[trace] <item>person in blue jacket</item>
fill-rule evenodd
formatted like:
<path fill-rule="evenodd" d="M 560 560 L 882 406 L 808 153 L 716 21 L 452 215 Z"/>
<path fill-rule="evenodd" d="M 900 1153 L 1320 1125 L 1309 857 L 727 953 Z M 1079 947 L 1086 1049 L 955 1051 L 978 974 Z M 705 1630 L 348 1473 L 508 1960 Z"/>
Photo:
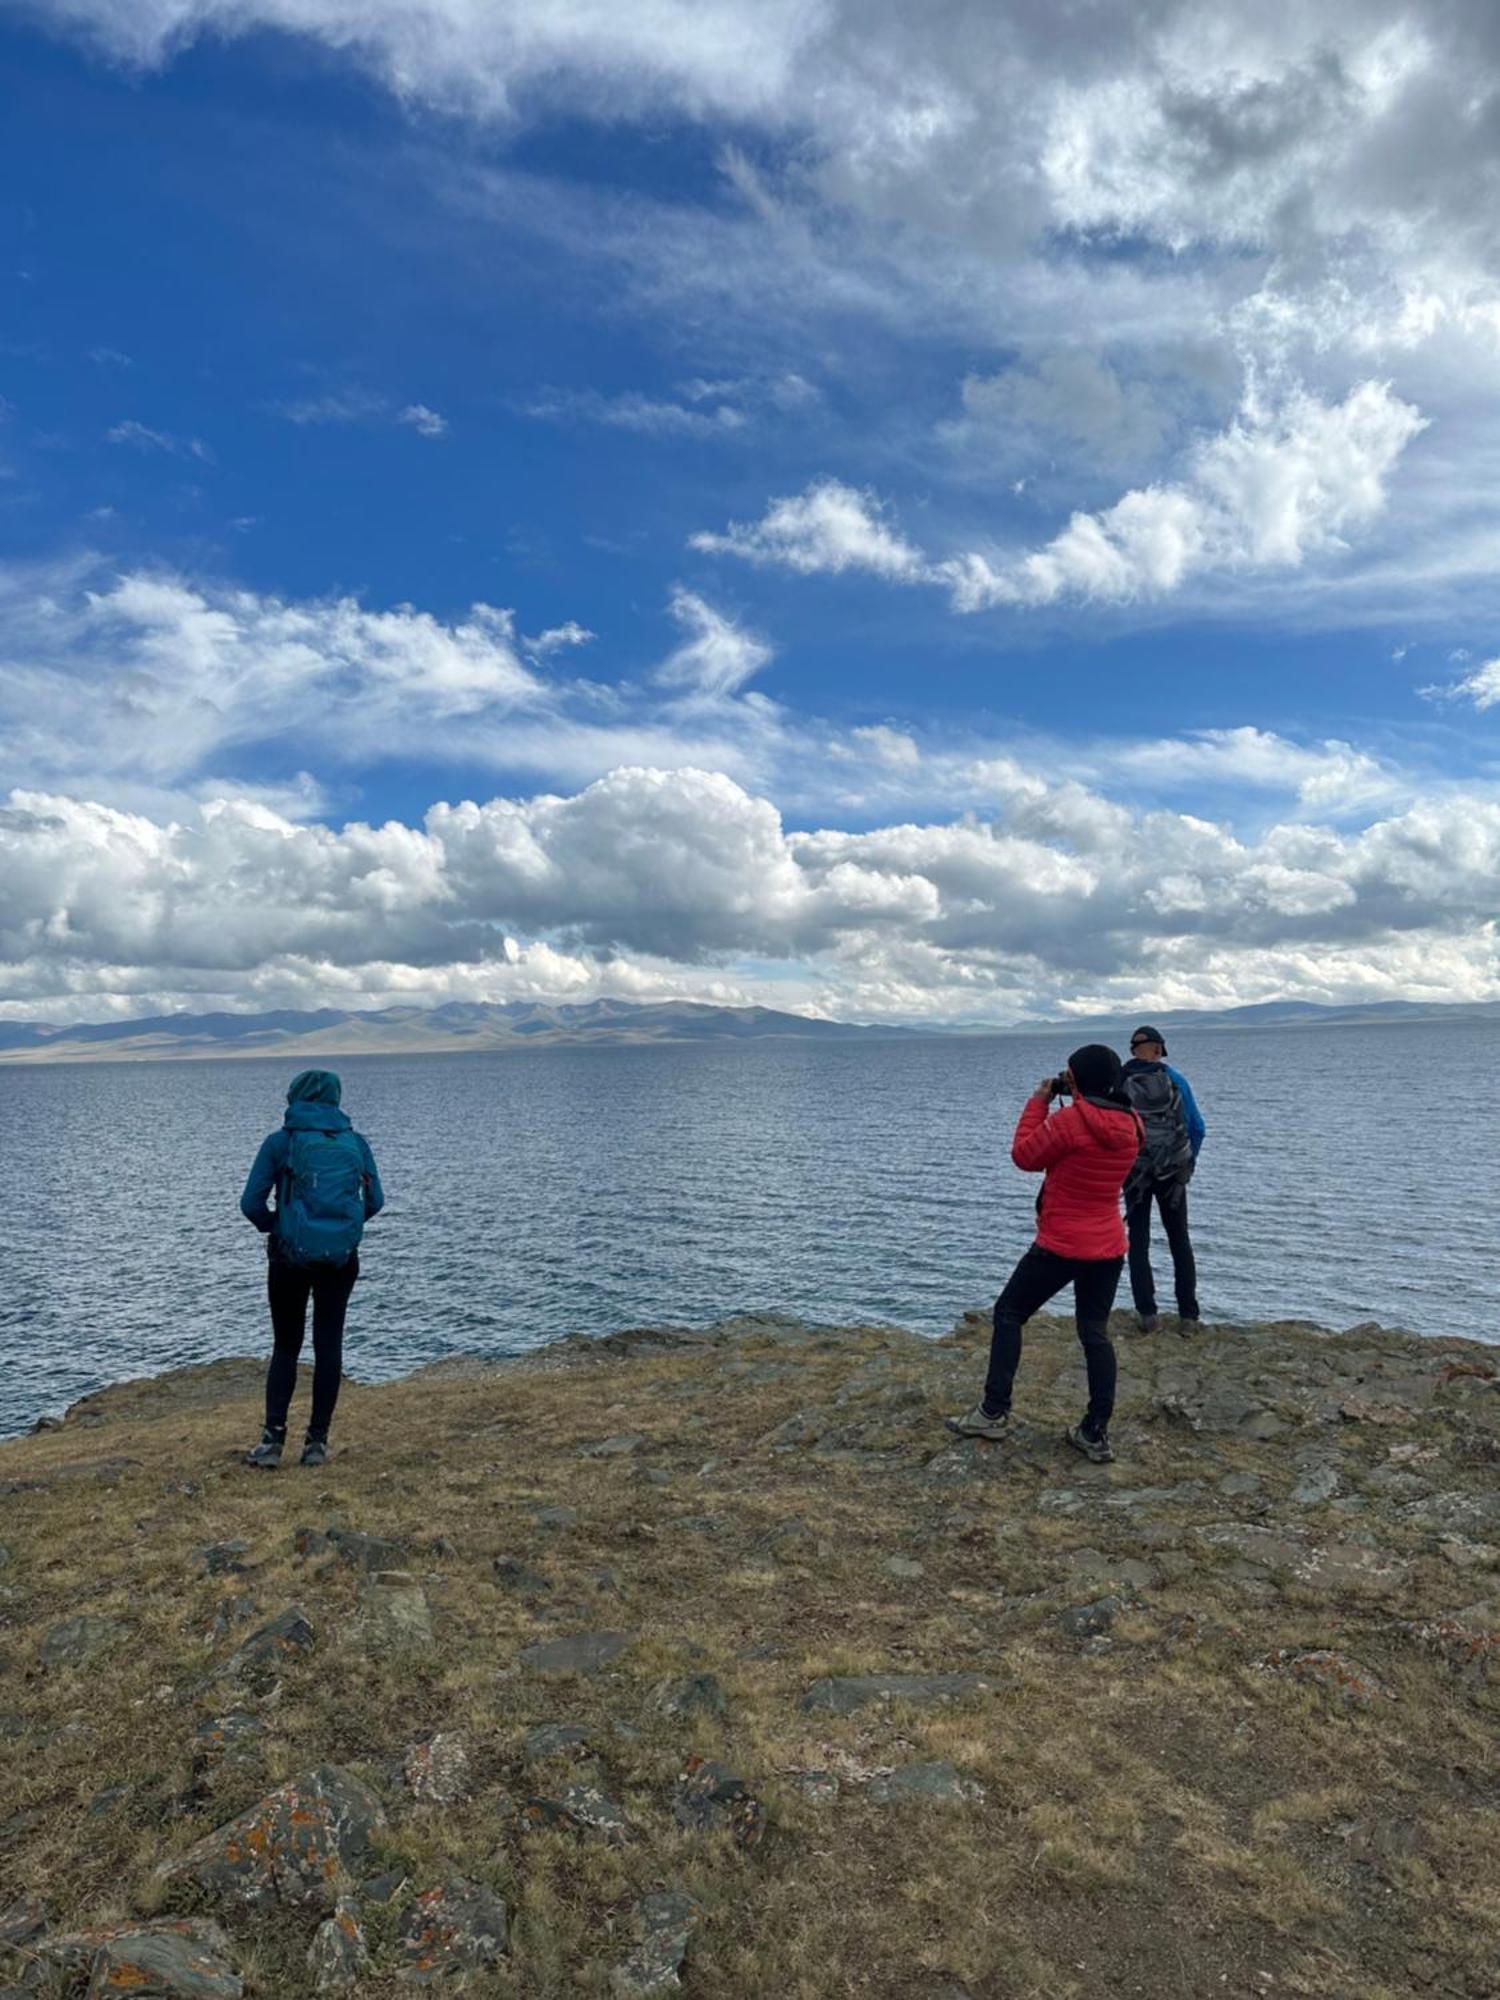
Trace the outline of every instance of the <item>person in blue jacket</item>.
<path fill-rule="evenodd" d="M 349 1297 L 360 1270 L 358 1250 L 365 1222 L 382 1210 L 384 1197 L 371 1148 L 340 1107 L 341 1081 L 332 1071 L 306 1070 L 291 1080 L 282 1127 L 261 1143 L 241 1197 L 241 1212 L 266 1238 L 273 1349 L 267 1373 L 264 1435 L 246 1455 L 248 1464 L 267 1470 L 280 1466 L 310 1297 L 313 1308 L 314 1375 L 311 1416 L 300 1463 L 320 1467 L 328 1458 L 328 1435 L 341 1383 L 343 1333 Z"/>
<path fill-rule="evenodd" d="M 1196 1264 L 1189 1231 L 1187 1190 L 1205 1135 L 1205 1122 L 1186 1077 L 1166 1063 L 1167 1045 L 1159 1028 L 1144 1024 L 1132 1033 L 1129 1060 L 1122 1071 L 1121 1090 L 1142 1119 L 1144 1138 L 1136 1166 L 1124 1189 L 1130 1283 L 1140 1332 L 1153 1333 L 1159 1325 L 1154 1276 L 1149 1255 L 1153 1204 L 1161 1214 L 1172 1258 L 1180 1332 L 1191 1333 L 1200 1323 Z"/>

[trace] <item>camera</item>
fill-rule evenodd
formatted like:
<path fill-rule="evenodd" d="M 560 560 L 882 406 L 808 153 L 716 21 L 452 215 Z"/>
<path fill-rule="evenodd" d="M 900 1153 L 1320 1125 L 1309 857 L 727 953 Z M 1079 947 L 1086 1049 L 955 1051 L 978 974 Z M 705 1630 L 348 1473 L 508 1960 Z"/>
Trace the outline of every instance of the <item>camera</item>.
<path fill-rule="evenodd" d="M 1072 1095 L 1072 1085 L 1067 1071 L 1053 1076 L 1050 1080 L 1050 1093 L 1052 1097 Z"/>

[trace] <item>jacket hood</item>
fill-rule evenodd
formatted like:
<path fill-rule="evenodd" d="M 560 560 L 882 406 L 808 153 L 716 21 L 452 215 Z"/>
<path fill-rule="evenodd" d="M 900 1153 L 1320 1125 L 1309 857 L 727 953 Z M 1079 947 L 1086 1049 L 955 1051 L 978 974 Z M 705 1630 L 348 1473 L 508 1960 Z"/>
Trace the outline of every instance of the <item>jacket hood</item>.
<path fill-rule="evenodd" d="M 1123 1152 L 1134 1156 L 1140 1145 L 1140 1127 L 1136 1114 L 1125 1106 L 1080 1097 L 1073 1100 L 1074 1107 L 1096 1143 L 1106 1150 Z"/>
<path fill-rule="evenodd" d="M 308 1070 L 298 1074 L 288 1087 L 284 1126 L 289 1130 L 336 1131 L 350 1129 L 350 1120 L 339 1107 L 341 1092 L 340 1078 L 334 1073 L 322 1070 Z"/>

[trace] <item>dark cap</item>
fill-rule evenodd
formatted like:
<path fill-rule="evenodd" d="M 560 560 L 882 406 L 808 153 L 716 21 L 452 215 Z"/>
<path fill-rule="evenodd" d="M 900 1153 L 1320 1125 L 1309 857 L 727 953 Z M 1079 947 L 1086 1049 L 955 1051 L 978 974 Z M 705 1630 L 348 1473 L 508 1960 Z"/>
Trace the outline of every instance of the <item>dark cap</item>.
<path fill-rule="evenodd" d="M 1118 1054 L 1108 1046 L 1095 1044 L 1076 1049 L 1069 1058 L 1068 1065 L 1079 1094 L 1088 1097 L 1108 1097 L 1114 1095 L 1119 1085 L 1122 1066 Z"/>
<path fill-rule="evenodd" d="M 1130 1045 L 1133 1051 L 1141 1043 L 1155 1043 L 1160 1045 L 1164 1054 L 1166 1050 L 1166 1038 L 1159 1029 L 1147 1023 L 1134 1029 L 1130 1039 Z"/>

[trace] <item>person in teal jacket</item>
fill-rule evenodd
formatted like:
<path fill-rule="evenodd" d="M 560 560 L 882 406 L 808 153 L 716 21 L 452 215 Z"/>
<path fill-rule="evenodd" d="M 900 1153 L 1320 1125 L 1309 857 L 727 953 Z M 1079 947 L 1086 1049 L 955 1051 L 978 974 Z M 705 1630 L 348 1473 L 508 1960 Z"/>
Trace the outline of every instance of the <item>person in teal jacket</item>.
<path fill-rule="evenodd" d="M 1155 1281 L 1150 1258 L 1150 1236 L 1153 1206 L 1161 1215 L 1172 1260 L 1179 1331 L 1188 1335 L 1200 1325 L 1196 1262 L 1189 1229 L 1188 1188 L 1206 1134 L 1205 1121 L 1186 1076 L 1166 1062 L 1167 1046 L 1160 1028 L 1145 1023 L 1132 1033 L 1129 1060 L 1122 1073 L 1122 1090 L 1143 1122 L 1145 1136 L 1140 1158 L 1124 1192 L 1130 1278 L 1138 1332 L 1153 1333 L 1159 1325 Z"/>
<path fill-rule="evenodd" d="M 283 1125 L 260 1146 L 240 1199 L 241 1212 L 266 1238 L 268 1261 L 267 1287 L 274 1345 L 267 1372 L 264 1431 L 260 1442 L 245 1455 L 249 1464 L 268 1471 L 280 1465 L 310 1300 L 313 1307 L 314 1378 L 311 1416 L 300 1463 L 315 1467 L 327 1462 L 329 1430 L 341 1382 L 344 1326 L 349 1298 L 360 1270 L 358 1250 L 365 1222 L 381 1211 L 385 1199 L 371 1148 L 340 1107 L 341 1083 L 332 1071 L 310 1070 L 299 1073 L 289 1086 Z"/>

